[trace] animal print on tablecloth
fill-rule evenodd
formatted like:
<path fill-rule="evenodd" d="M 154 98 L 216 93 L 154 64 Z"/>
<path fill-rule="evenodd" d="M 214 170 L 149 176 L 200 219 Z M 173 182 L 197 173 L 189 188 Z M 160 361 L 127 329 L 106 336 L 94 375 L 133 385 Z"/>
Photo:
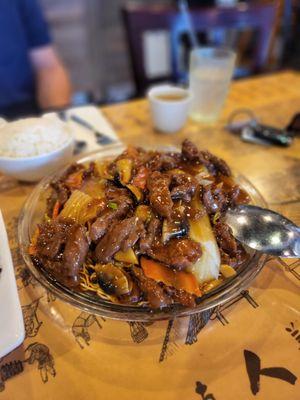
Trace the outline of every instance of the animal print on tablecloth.
<path fill-rule="evenodd" d="M 74 321 L 72 327 L 72 332 L 76 341 L 81 349 L 84 349 L 84 344 L 88 346 L 89 345 L 91 340 L 91 336 L 89 330 L 89 329 L 93 324 L 97 325 L 99 329 L 102 329 L 102 326 L 98 319 L 94 314 L 90 314 L 86 312 L 81 312 L 78 316 Z M 105 319 L 101 318 L 104 323 Z"/>
<path fill-rule="evenodd" d="M 40 371 L 40 375 L 43 382 L 44 383 L 48 382 L 48 373 L 54 377 L 55 377 L 56 373 L 54 359 L 50 353 L 49 349 L 46 345 L 36 342 L 31 344 L 27 347 L 25 351 L 25 355 L 28 354 L 28 358 L 23 361 L 24 363 L 27 362 L 31 365 L 37 362 L 38 370 Z"/>
<path fill-rule="evenodd" d="M 40 373 L 40 376 L 43 383 L 48 383 L 49 373 L 52 377 L 56 376 L 55 364 L 54 359 L 52 355 L 49 350 L 48 346 L 38 342 L 30 343 L 25 350 L 25 357 L 28 357 L 23 360 L 18 359 L 8 362 L 4 362 L 4 358 L 0 359 L 0 392 L 5 390 L 5 383 L 6 381 L 23 372 L 26 364 L 30 365 L 37 364 L 37 367 Z"/>
<path fill-rule="evenodd" d="M 190 316 L 188 329 L 185 341 L 185 344 L 190 345 L 191 345 L 197 342 L 197 339 L 198 335 L 208 322 L 214 310 L 215 309 L 210 309 L 212 310 L 207 310 L 200 313 L 196 314 Z"/>
<path fill-rule="evenodd" d="M 39 321 L 37 313 L 39 302 L 40 299 L 38 299 L 27 305 L 22 306 L 22 309 L 25 327 L 26 337 L 35 337 L 37 334 L 42 324 L 42 321 Z"/>

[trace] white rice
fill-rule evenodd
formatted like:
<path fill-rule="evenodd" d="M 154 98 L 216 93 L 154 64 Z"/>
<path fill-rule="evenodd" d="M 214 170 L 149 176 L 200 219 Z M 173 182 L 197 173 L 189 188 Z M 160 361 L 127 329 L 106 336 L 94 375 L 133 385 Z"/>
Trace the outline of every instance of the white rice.
<path fill-rule="evenodd" d="M 22 119 L 12 122 L 6 122 L 0 121 L 0 156 L 13 158 L 32 157 L 49 153 L 61 148 L 70 141 L 72 135 L 67 125 L 61 121 L 55 116 L 46 116 L 39 118 L 30 118 Z"/>

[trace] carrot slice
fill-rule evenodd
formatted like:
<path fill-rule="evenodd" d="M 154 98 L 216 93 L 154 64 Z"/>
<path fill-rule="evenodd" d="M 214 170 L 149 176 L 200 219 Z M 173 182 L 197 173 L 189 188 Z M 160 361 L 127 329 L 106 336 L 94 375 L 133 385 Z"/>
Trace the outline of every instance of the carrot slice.
<path fill-rule="evenodd" d="M 141 260 L 141 265 L 144 272 L 147 277 L 152 279 L 158 282 L 162 282 L 168 286 L 171 286 L 179 290 L 185 290 L 186 292 L 200 296 L 201 294 L 197 281 L 194 275 L 190 273 L 183 271 L 175 271 L 153 260 L 142 257 Z"/>
<path fill-rule="evenodd" d="M 61 206 L 59 201 L 57 200 L 55 203 L 53 210 L 52 217 L 53 219 L 57 218 L 58 214 L 59 214 L 60 206 Z"/>

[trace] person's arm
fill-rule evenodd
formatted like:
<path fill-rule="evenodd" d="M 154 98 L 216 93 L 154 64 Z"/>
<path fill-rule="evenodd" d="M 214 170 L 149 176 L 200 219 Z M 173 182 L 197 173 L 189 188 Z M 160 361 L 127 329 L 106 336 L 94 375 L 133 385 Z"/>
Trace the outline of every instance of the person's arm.
<path fill-rule="evenodd" d="M 58 108 L 69 105 L 71 100 L 71 85 L 69 77 L 53 46 L 48 45 L 46 46 L 34 48 L 30 50 L 30 58 L 36 77 L 36 87 L 37 93 L 36 95 L 39 106 L 43 109 L 47 109 Z"/>
<path fill-rule="evenodd" d="M 69 77 L 52 45 L 51 37 L 46 20 L 43 15 L 39 0 L 16 0 L 18 7 L 28 47 L 28 53 L 35 73 L 36 81 L 36 96 L 38 104 L 42 109 L 52 108 L 56 108 L 70 104 L 71 88 Z"/>

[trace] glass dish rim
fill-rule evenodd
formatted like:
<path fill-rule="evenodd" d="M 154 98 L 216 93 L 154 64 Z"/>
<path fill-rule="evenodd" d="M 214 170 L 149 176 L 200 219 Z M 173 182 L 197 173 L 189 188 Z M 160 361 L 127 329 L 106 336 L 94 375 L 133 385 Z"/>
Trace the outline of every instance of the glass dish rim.
<path fill-rule="evenodd" d="M 66 167 L 56 171 L 47 176 L 40 181 L 28 197 L 20 213 L 18 225 L 18 237 L 21 254 L 26 265 L 31 273 L 40 284 L 55 295 L 61 300 L 81 310 L 105 317 L 118 320 L 135 321 L 147 321 L 168 320 L 191 315 L 212 309 L 231 299 L 236 295 L 246 289 L 264 266 L 267 256 L 254 251 L 249 261 L 240 267 L 237 274 L 232 278 L 227 279 L 223 284 L 209 292 L 200 299 L 196 307 L 192 308 L 188 308 L 174 305 L 169 308 L 158 310 L 152 310 L 148 307 L 115 304 L 104 300 L 99 297 L 95 299 L 91 296 L 81 292 L 77 292 L 63 285 L 53 278 L 45 269 L 36 267 L 33 263 L 28 252 L 28 245 L 30 237 L 30 230 L 32 222 L 33 213 L 43 190 L 47 189 L 52 179 L 61 175 L 70 165 L 69 163 Z M 114 144 L 88 154 L 76 157 L 73 161 L 82 163 L 118 155 L 126 146 L 122 144 Z M 243 182 L 242 186 L 246 186 L 251 195 L 256 197 L 255 205 L 256 204 L 266 208 L 267 204 L 260 193 L 247 178 L 239 174 L 234 174 L 237 180 Z M 172 150 L 170 151 L 178 150 L 178 147 L 170 146 L 158 146 L 147 148 L 161 151 Z"/>

